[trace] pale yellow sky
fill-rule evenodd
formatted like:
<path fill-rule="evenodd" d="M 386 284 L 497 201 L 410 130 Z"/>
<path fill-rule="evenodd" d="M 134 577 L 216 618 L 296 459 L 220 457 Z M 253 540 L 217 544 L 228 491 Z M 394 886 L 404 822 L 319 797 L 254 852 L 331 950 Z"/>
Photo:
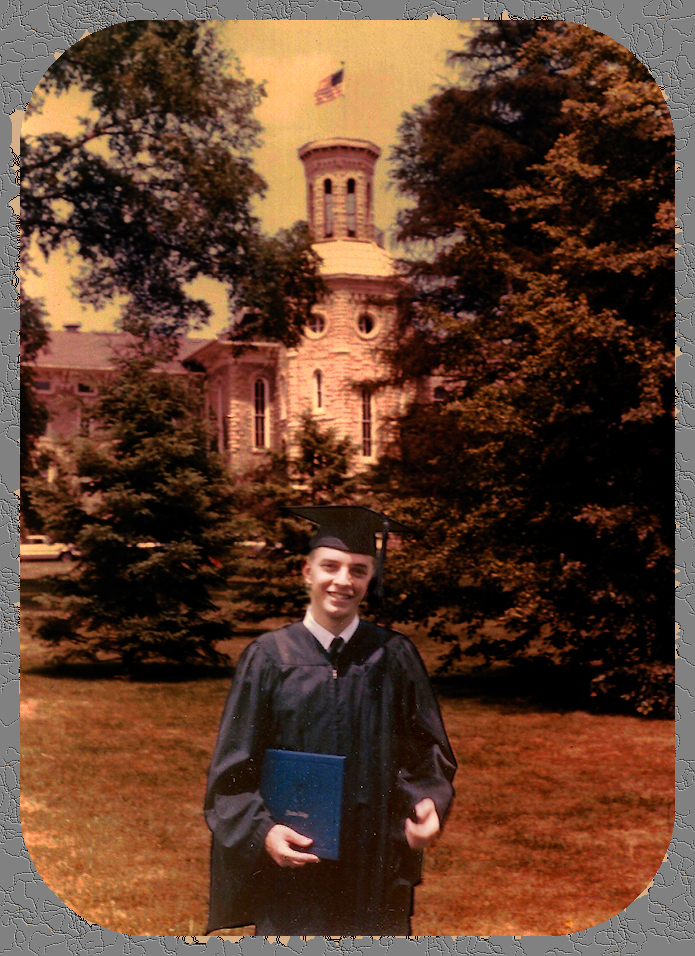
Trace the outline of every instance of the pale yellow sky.
<path fill-rule="evenodd" d="M 212 28 L 219 31 L 223 42 L 238 55 L 246 74 L 257 81 L 266 80 L 267 94 L 256 114 L 264 129 L 262 149 L 255 155 L 255 167 L 268 183 L 267 197 L 254 208 L 269 234 L 306 217 L 303 169 L 297 155 L 297 148 L 309 140 L 336 134 L 370 139 L 383 149 L 375 180 L 375 217 L 377 225 L 391 234 L 400 200 L 394 188 L 388 189 L 388 154 L 395 141 L 403 112 L 426 100 L 440 84 L 455 76 L 446 63 L 447 50 L 462 48 L 461 34 L 469 31 L 470 23 L 437 18 L 426 21 L 332 21 L 212 21 Z M 36 262 L 42 276 L 22 275 L 28 294 L 43 297 L 53 328 L 60 328 L 64 322 L 80 321 L 84 330 L 112 328 L 117 309 L 109 308 L 98 312 L 80 305 L 69 291 L 69 275 L 76 269 L 60 254 L 47 265 Z M 76 117 L 85 109 L 86 101 L 61 97 L 47 104 L 43 115 L 24 125 L 23 135 L 58 129 L 69 132 L 76 128 Z M 345 64 L 346 96 L 318 107 L 314 105 L 313 94 L 321 78 L 340 68 L 342 60 Z M 228 322 L 224 292 L 207 281 L 196 283 L 195 293 L 208 299 L 216 312 L 203 336 L 218 334 Z"/>

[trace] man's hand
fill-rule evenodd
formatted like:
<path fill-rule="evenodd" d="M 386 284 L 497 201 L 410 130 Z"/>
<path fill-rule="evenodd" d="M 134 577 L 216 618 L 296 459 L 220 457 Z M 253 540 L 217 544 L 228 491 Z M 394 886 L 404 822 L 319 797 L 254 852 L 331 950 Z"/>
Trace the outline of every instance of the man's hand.
<path fill-rule="evenodd" d="M 265 840 L 265 848 L 273 860 L 281 867 L 290 867 L 294 868 L 303 866 L 308 863 L 316 863 L 320 862 L 319 858 L 313 854 L 296 850 L 295 846 L 307 848 L 314 842 L 285 825 L 275 824 L 267 834 Z"/>
<path fill-rule="evenodd" d="M 439 819 L 435 805 L 431 798 L 424 798 L 414 808 L 416 822 L 407 817 L 405 824 L 405 834 L 409 847 L 414 850 L 425 850 L 433 841 L 439 833 L 441 828 Z"/>

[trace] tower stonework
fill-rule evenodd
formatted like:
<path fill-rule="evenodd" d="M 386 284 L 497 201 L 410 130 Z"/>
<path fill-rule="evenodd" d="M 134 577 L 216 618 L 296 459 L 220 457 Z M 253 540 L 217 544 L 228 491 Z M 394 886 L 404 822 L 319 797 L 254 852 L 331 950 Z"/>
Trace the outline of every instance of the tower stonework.
<path fill-rule="evenodd" d="M 188 358 L 205 370 L 208 408 L 218 423 L 218 445 L 233 472 L 244 472 L 259 464 L 269 451 L 285 451 L 291 456 L 298 452 L 296 435 L 307 412 L 324 428 L 333 428 L 338 436 L 349 438 L 355 451 L 354 466 L 357 470 L 375 461 L 390 443 L 393 421 L 403 409 L 406 395 L 382 384 L 388 375 L 381 350 L 387 343 L 395 318 L 396 277 L 392 258 L 375 240 L 373 199 L 375 165 L 382 151 L 368 140 L 334 137 L 306 143 L 298 151 L 306 175 L 307 215 L 315 241 L 313 247 L 320 259 L 320 273 L 330 292 L 315 310 L 297 348 L 288 349 L 278 343 L 258 342 L 239 357 L 226 334 L 206 344 Z"/>
<path fill-rule="evenodd" d="M 307 188 L 307 219 L 316 240 L 351 238 L 370 242 L 374 239 L 373 196 L 374 167 L 381 153 L 379 147 L 369 141 L 349 138 L 335 137 L 306 143 L 298 151 L 299 157 L 304 164 Z"/>
<path fill-rule="evenodd" d="M 334 137 L 304 144 L 297 152 L 304 165 L 307 189 L 307 217 L 316 241 L 312 246 L 321 259 L 320 271 L 330 293 L 316 309 L 299 348 L 285 352 L 282 377 L 287 396 L 287 447 L 291 454 L 295 449 L 294 436 L 306 411 L 324 427 L 331 426 L 340 437 L 349 437 L 356 453 L 355 467 L 374 461 L 390 441 L 391 421 L 401 411 L 402 397 L 396 390 L 377 385 L 387 374 L 382 353 L 395 319 L 395 269 L 390 255 L 375 242 L 373 199 L 374 168 L 382 150 L 368 140 Z"/>

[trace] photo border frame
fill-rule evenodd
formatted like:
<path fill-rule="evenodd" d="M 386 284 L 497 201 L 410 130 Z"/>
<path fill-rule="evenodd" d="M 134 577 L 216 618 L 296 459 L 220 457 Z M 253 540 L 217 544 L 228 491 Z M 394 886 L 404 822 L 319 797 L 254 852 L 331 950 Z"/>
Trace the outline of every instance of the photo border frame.
<path fill-rule="evenodd" d="M 690 953 L 695 932 L 695 902 L 691 885 L 695 874 L 695 757 L 692 753 L 695 718 L 695 659 L 692 637 L 695 591 L 695 466 L 693 462 L 695 411 L 693 360 L 693 254 L 689 243 L 693 170 L 689 124 L 695 74 L 690 66 L 695 52 L 692 38 L 695 16 L 686 12 L 685 2 L 654 1 L 628 9 L 621 0 L 598 0 L 592 5 L 564 0 L 504 0 L 463 0 L 460 4 L 420 0 L 288 0 L 272 4 L 263 0 L 220 0 L 216 3 L 117 0 L 110 6 L 85 0 L 63 5 L 21 1 L 5 13 L 2 59 L 3 103 L 2 132 L 7 164 L 2 175 L 4 258 L 0 350 L 4 365 L 0 482 L 1 548 L 0 585 L 2 600 L 0 723 L 2 738 L 4 797 L 0 867 L 3 901 L 0 910 L 0 938 L 5 946 L 38 954 L 58 944 L 58 952 L 81 954 L 190 953 L 182 947 L 196 942 L 195 938 L 127 936 L 90 924 L 62 904 L 40 879 L 22 841 L 19 813 L 19 685 L 17 488 L 19 483 L 18 282 L 16 255 L 18 220 L 15 210 L 17 166 L 9 161 L 7 147 L 33 89 L 56 56 L 85 34 L 131 19 L 391 19 L 426 20 L 431 14 L 459 20 L 540 17 L 583 23 L 618 40 L 649 67 L 667 97 L 676 130 L 677 300 L 677 337 L 681 354 L 677 365 L 676 478 L 677 561 L 676 618 L 677 645 L 676 678 L 676 815 L 673 839 L 666 858 L 647 891 L 629 907 L 605 923 L 566 937 L 429 937 L 410 940 L 391 939 L 289 940 L 288 948 L 312 956 L 336 949 L 375 953 L 393 945 L 400 951 L 428 950 L 485 956 L 561 954 L 653 954 L 656 946 L 667 942 L 670 956 Z M 247 936 L 237 944 L 213 936 L 203 944 L 216 953 L 240 945 L 245 955 L 284 944 Z"/>

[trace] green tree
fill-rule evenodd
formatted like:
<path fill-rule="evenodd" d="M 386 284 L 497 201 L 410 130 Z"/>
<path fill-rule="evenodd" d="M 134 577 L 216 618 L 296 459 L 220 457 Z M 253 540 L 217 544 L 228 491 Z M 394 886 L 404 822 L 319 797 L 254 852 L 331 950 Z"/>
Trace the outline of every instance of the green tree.
<path fill-rule="evenodd" d="M 75 473 L 79 486 L 69 480 L 44 488 L 43 504 L 50 526 L 58 533 L 68 525 L 81 552 L 80 573 L 63 580 L 64 612 L 40 623 L 37 637 L 54 646 L 66 643 L 80 655 L 116 657 L 131 674 L 149 662 L 162 660 L 185 664 L 219 659 L 214 643 L 228 635 L 230 626 L 211 596 L 214 589 L 223 588 L 231 569 L 229 559 L 233 536 L 234 501 L 223 463 L 210 450 L 210 433 L 203 414 L 200 388 L 185 377 L 162 373 L 156 366 L 156 356 L 141 345 L 120 360 L 117 374 L 104 386 L 93 412 L 103 431 L 102 441 L 82 441 L 75 451 Z"/>
<path fill-rule="evenodd" d="M 283 509 L 287 506 L 313 504 L 345 504 L 362 503 L 365 495 L 364 478 L 353 471 L 354 452 L 349 439 L 338 437 L 334 429 L 321 427 L 309 414 L 305 414 L 295 436 L 298 454 L 291 458 L 285 455 L 272 455 L 260 468 L 236 478 L 235 491 L 240 523 L 239 537 L 247 542 L 238 566 L 239 574 L 234 586 L 241 608 L 238 613 L 239 619 L 256 622 L 278 617 L 285 618 L 304 615 L 306 596 L 300 573 L 302 556 L 306 554 L 312 533 L 310 524 L 287 515 Z"/>
<path fill-rule="evenodd" d="M 319 301 L 329 292 L 318 272 L 320 259 L 311 247 L 312 239 L 306 222 L 297 222 L 289 230 L 280 230 L 276 237 L 253 235 L 251 250 L 256 266 L 238 280 L 233 297 L 233 306 L 240 313 L 245 312 L 244 318 L 232 327 L 230 336 L 242 350 L 249 340 L 259 338 L 282 342 L 286 347 L 293 348 L 300 345 L 308 316 Z"/>
<path fill-rule="evenodd" d="M 401 239 L 434 244 L 432 252 L 412 265 L 402 310 L 401 346 L 393 354 L 398 379 L 435 372 L 442 376 L 443 400 L 431 408 L 413 409 L 402 423 L 403 465 L 387 462 L 383 474 L 425 527 L 433 549 L 406 582 L 399 599 L 412 619 L 436 615 L 435 629 L 450 645 L 447 662 L 466 652 L 494 661 L 530 658 L 600 668 L 590 692 L 617 694 L 643 712 L 670 708 L 673 648 L 668 609 L 672 584 L 667 487 L 671 406 L 673 291 L 673 129 L 663 96 L 646 69 L 625 48 L 600 33 L 566 22 L 511 22 L 484 24 L 466 51 L 453 55 L 465 71 L 462 86 L 444 90 L 403 120 L 393 176 L 400 189 L 416 202 L 400 216 Z"/>
<path fill-rule="evenodd" d="M 20 292 L 20 358 L 22 369 L 20 377 L 21 436 L 20 447 L 20 472 L 23 479 L 20 488 L 20 508 L 24 530 L 41 529 L 41 518 L 34 505 L 28 486 L 28 480 L 37 475 L 37 444 L 45 431 L 49 416 L 47 409 L 36 391 L 36 361 L 39 355 L 48 345 L 49 335 L 45 322 L 45 312 L 39 303 Z"/>
<path fill-rule="evenodd" d="M 259 144 L 260 125 L 252 114 L 264 94 L 263 87 L 245 76 L 237 59 L 219 46 L 215 25 L 192 21 L 133 21 L 108 27 L 74 44 L 50 67 L 29 105 L 28 114 L 54 107 L 57 97 L 85 96 L 87 101 L 78 134 L 54 133 L 23 137 L 21 162 L 22 190 L 23 257 L 35 244 L 46 255 L 61 247 L 83 263 L 76 289 L 81 299 L 97 307 L 119 296 L 126 297 L 120 324 L 137 335 L 174 335 L 205 322 L 211 313 L 206 301 L 190 296 L 189 283 L 202 275 L 225 283 L 234 302 L 237 286 L 242 280 L 246 301 L 256 292 L 261 301 L 249 303 L 269 326 L 269 334 L 278 333 L 278 315 L 267 310 L 259 292 L 279 274 L 284 275 L 281 317 L 301 327 L 321 285 L 315 274 L 308 236 L 295 231 L 273 242 L 262 237 L 250 205 L 267 187 L 252 165 L 251 153 Z M 288 308 L 288 296 L 297 295 L 296 309 Z M 296 265 L 297 276 L 286 275 Z"/>

